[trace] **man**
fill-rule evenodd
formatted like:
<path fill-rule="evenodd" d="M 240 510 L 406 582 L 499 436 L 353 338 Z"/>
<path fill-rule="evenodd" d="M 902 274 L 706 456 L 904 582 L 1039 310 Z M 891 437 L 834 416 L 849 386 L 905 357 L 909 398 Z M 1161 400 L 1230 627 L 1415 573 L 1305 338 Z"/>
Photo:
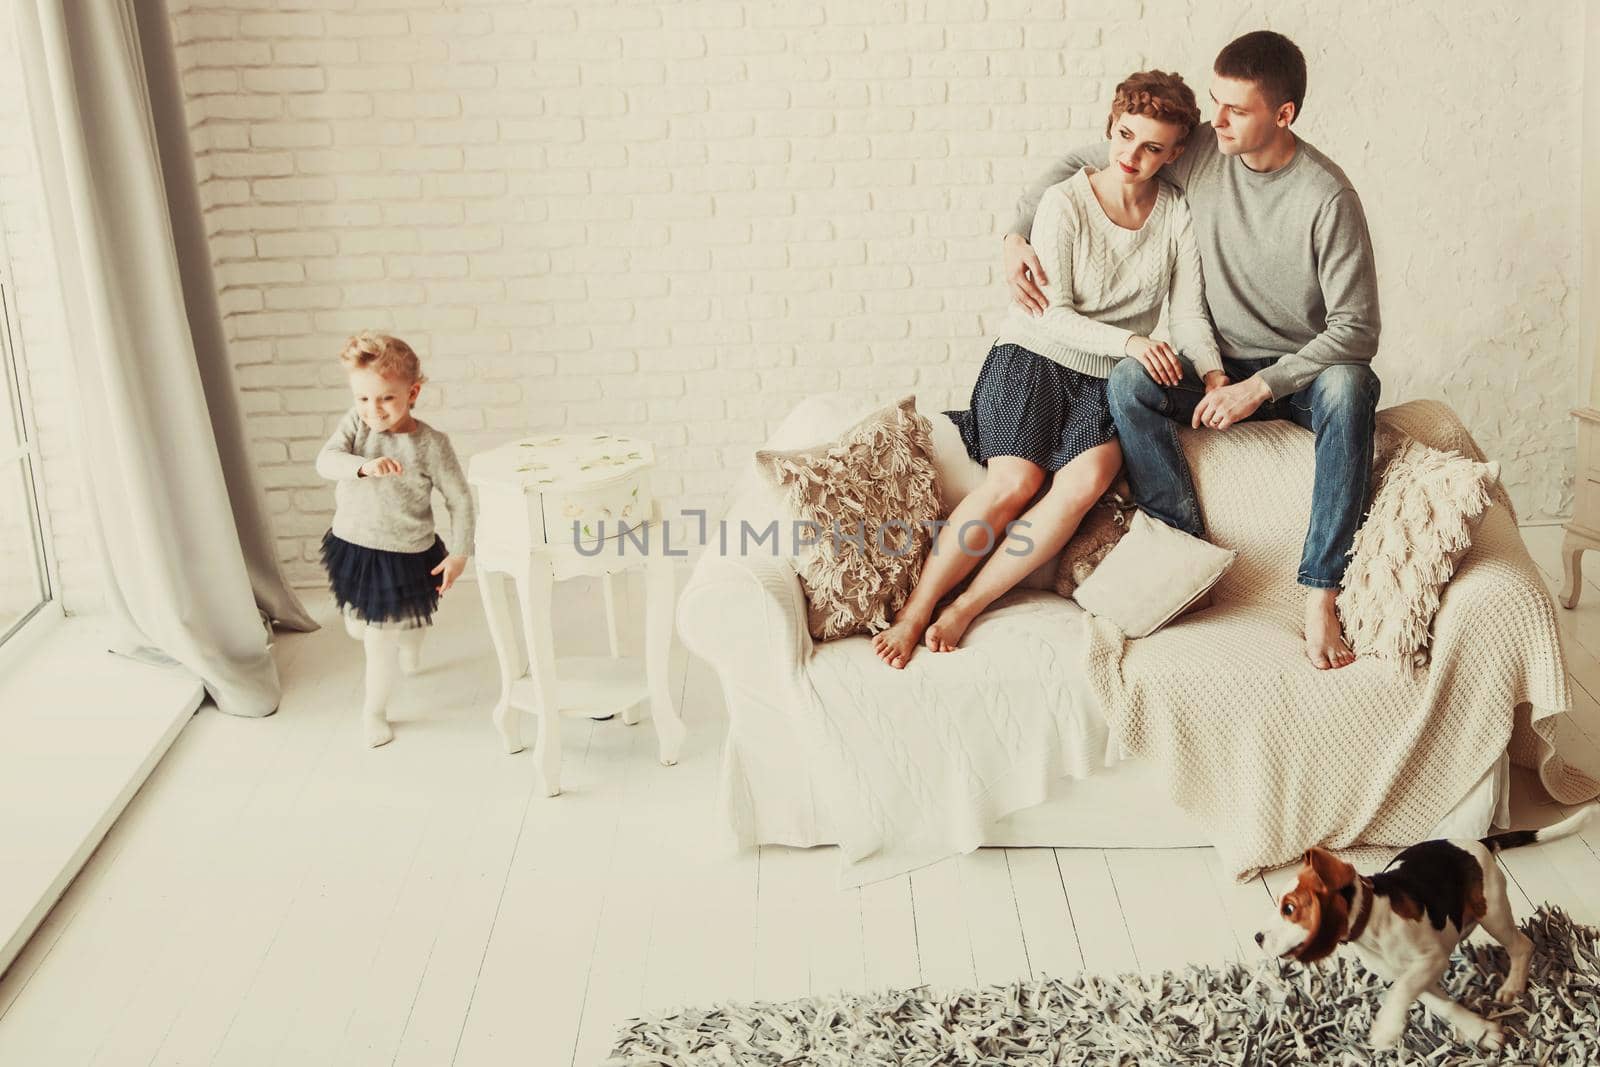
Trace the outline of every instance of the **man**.
<path fill-rule="evenodd" d="M 1143 511 L 1199 538 L 1205 527 L 1172 419 L 1221 431 L 1249 419 L 1289 419 L 1315 432 L 1315 472 L 1312 510 L 1297 580 L 1308 589 L 1305 607 L 1306 654 L 1319 669 L 1339 668 L 1355 660 L 1334 611 L 1337 592 L 1368 497 L 1379 380 L 1369 367 L 1378 347 L 1380 324 L 1373 251 L 1359 198 L 1341 169 L 1289 129 L 1301 111 L 1306 82 L 1305 61 L 1298 47 L 1281 34 L 1260 30 L 1231 41 L 1216 58 L 1211 95 L 1218 111 L 1211 125 L 1195 128 L 1184 154 L 1166 172 L 1187 193 L 1202 261 L 1207 307 L 1218 335 L 1225 370 L 1198 378 L 1192 365 L 1166 350 L 1150 361 L 1121 360 L 1108 381 L 1108 396 L 1132 488 Z M 1036 315 L 1046 305 L 1039 286 L 1049 283 L 1026 239 L 1042 192 L 1088 165 L 1105 166 L 1106 147 L 1098 144 L 1071 152 L 1023 195 L 1005 246 L 1005 273 L 1015 301 Z"/>

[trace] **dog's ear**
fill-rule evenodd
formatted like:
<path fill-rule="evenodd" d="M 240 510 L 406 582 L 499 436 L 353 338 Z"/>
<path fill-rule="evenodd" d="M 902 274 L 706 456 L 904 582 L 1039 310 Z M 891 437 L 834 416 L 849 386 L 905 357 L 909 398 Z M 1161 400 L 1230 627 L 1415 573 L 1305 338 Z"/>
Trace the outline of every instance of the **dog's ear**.
<path fill-rule="evenodd" d="M 1300 874 L 1300 887 L 1308 893 L 1310 901 L 1303 901 L 1297 921 L 1309 931 L 1307 939 L 1294 953 L 1295 958 L 1305 963 L 1316 962 L 1332 954 L 1346 931 L 1350 905 L 1340 890 L 1353 883 L 1356 876 L 1352 868 L 1324 849 L 1314 847 L 1306 852 L 1306 865 Z"/>
<path fill-rule="evenodd" d="M 1329 891 L 1336 892 L 1345 887 L 1354 884 L 1357 876 L 1353 867 L 1319 846 L 1307 850 L 1305 861 L 1316 875 L 1318 879 Z"/>
<path fill-rule="evenodd" d="M 1320 850 L 1314 847 L 1305 852 L 1303 859 L 1300 880 L 1308 884 L 1314 893 L 1323 888 L 1321 875 L 1317 868 L 1314 853 Z"/>

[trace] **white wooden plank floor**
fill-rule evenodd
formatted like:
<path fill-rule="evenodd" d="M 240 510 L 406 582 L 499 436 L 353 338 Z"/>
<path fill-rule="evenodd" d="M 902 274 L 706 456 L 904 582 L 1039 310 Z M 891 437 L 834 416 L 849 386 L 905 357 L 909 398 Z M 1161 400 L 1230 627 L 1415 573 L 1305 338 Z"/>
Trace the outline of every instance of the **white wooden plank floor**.
<path fill-rule="evenodd" d="M 200 681 L 185 671 L 143 663 L 108 651 L 108 628 L 99 619 L 38 620 L 39 631 L 16 638 L 23 647 L 0 671 L 0 821 L 0 972 L 14 959 L 189 721 L 206 696 Z"/>
<path fill-rule="evenodd" d="M 1236 885 L 1210 850 L 987 850 L 853 891 L 834 889 L 835 851 L 776 848 L 730 853 L 710 815 L 725 717 L 715 676 L 678 650 L 673 681 L 691 732 L 679 766 L 659 767 L 649 724 L 567 722 L 561 798 L 545 799 L 535 787 L 531 752 L 506 757 L 486 716 L 498 682 L 475 592 L 463 589 L 427 640 L 425 671 L 398 692 L 396 743 L 375 752 L 362 748 L 354 703 L 362 680 L 359 650 L 338 627 L 279 638 L 286 692 L 280 714 L 262 722 L 228 719 L 207 708 L 190 724 L 0 984 L 0 1064 L 219 1064 L 592 1065 L 603 1058 L 617 1024 L 640 1011 L 722 999 L 787 998 L 842 989 L 1005 981 L 1032 976 L 1156 969 L 1248 957 L 1288 871 Z M 1506 855 L 1518 915 L 1547 899 L 1600 923 L 1600 826 L 1581 838 Z M 1590 587 L 1577 611 L 1560 613 L 1577 703 L 1564 735 L 1571 758 L 1600 772 L 1600 587 Z M 558 587 L 563 653 L 604 651 L 599 598 L 577 581 Z M 1566 813 L 1536 798 L 1528 774 L 1516 773 L 1512 811 L 1517 825 L 1540 825 Z M 1555 588 L 1560 528 L 1527 528 L 1528 543 Z M 1184 886 L 1184 908 L 1170 907 L 1171 887 Z"/>

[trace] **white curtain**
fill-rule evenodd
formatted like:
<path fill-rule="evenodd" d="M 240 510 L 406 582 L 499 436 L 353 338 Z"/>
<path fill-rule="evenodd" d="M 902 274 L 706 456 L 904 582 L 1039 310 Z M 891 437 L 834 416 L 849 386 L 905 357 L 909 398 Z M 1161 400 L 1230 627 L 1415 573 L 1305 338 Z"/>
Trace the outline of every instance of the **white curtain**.
<path fill-rule="evenodd" d="M 261 614 L 293 630 L 317 628 L 283 578 L 251 457 L 227 351 L 204 231 L 165 0 L 15 0 L 26 89 L 69 329 L 68 364 L 78 392 L 78 440 L 88 495 L 96 516 L 108 605 L 127 633 L 119 651 L 174 660 L 199 677 L 220 710 L 245 717 L 270 715 L 281 691 Z"/>

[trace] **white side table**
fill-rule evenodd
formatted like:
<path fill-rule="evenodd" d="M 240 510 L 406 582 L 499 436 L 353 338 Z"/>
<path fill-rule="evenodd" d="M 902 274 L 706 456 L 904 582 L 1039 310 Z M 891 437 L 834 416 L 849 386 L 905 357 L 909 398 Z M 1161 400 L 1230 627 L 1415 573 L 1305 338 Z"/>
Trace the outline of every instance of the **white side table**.
<path fill-rule="evenodd" d="M 468 477 L 479 493 L 476 545 L 478 583 L 501 671 L 501 693 L 492 715 L 509 753 L 522 751 L 520 711 L 525 708 L 540 716 L 535 756 L 547 796 L 560 794 L 560 721 L 562 713 L 600 719 L 620 712 L 625 724 L 637 724 L 639 703 L 648 700 L 662 764 L 675 765 L 686 730 L 669 695 L 668 664 L 674 614 L 675 574 L 663 542 L 660 515 L 648 485 L 655 452 L 647 442 L 599 433 L 532 436 L 476 455 L 469 462 Z M 581 576 L 602 577 L 610 651 L 609 657 L 555 657 L 551 612 L 554 582 Z M 643 660 L 620 655 L 614 575 L 636 570 L 646 574 L 645 649 Z M 528 655 L 515 637 L 513 615 L 520 613 Z"/>

